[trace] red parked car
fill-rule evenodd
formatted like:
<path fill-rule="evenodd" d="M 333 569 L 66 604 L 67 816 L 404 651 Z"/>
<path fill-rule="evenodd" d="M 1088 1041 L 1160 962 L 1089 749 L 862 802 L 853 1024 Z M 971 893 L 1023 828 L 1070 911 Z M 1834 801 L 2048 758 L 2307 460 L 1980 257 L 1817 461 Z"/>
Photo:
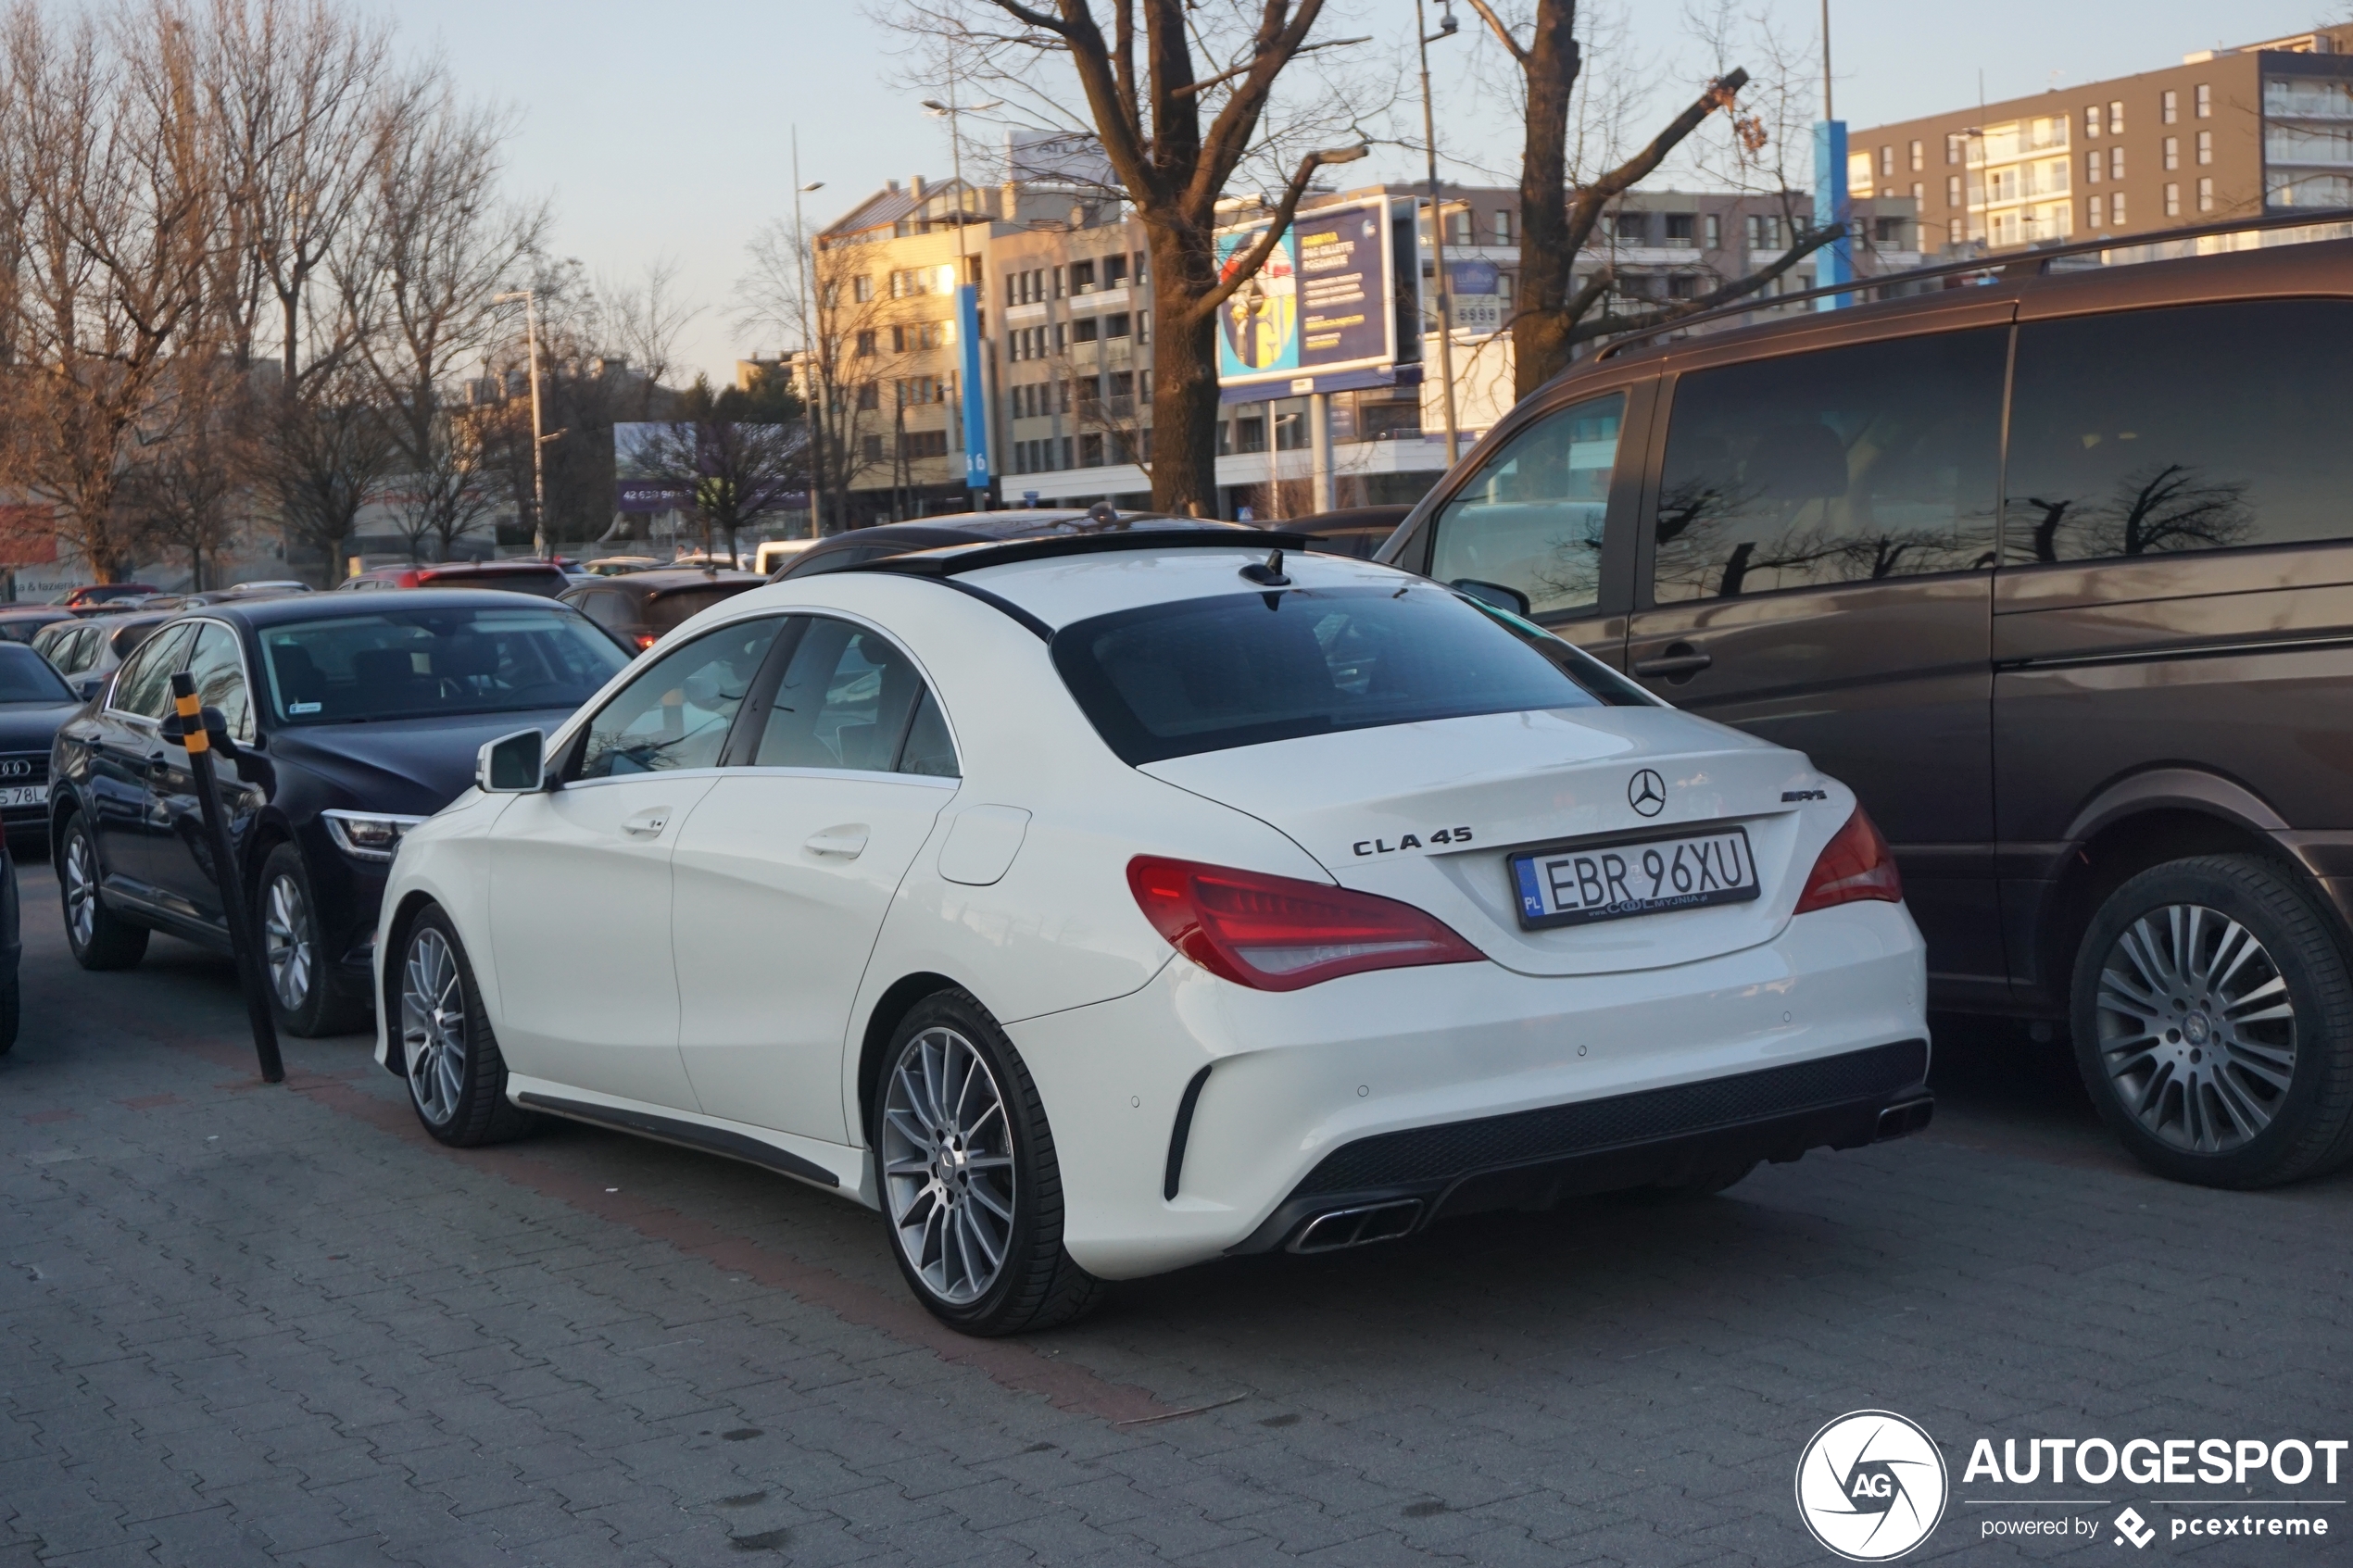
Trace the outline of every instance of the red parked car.
<path fill-rule="evenodd" d="M 87 608 L 119 600 L 151 596 L 162 592 L 155 586 L 138 583 L 118 583 L 99 584 L 86 584 L 69 591 L 58 603 L 69 608 Z"/>

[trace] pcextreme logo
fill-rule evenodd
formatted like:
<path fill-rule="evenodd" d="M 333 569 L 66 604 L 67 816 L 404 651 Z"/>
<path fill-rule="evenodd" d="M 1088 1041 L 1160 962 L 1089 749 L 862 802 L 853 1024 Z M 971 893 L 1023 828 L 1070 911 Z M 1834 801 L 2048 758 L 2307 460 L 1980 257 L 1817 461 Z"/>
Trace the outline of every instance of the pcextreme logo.
<path fill-rule="evenodd" d="M 1902 1557 L 1926 1539 L 1944 1517 L 1950 1487 L 1944 1463 L 1936 1444 L 1922 1428 L 1899 1413 L 1862 1410 L 1843 1415 L 1824 1425 L 1806 1446 L 1797 1467 L 1795 1488 L 1800 1517 L 1815 1538 L 1831 1552 L 1853 1562 L 1878 1562 Z"/>

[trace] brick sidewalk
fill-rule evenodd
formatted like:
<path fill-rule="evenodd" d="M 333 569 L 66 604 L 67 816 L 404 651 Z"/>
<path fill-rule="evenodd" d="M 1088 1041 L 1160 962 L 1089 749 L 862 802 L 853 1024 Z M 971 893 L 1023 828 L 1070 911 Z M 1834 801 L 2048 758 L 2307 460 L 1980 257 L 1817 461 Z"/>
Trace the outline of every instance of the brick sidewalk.
<path fill-rule="evenodd" d="M 164 939 L 137 972 L 85 975 L 64 955 L 51 880 L 25 868 L 25 1033 L 0 1082 L 0 1568 L 45 1563 L 1808 1563 L 1828 1562 L 1795 1520 L 1790 1481 L 1800 1446 L 1831 1415 L 1867 1405 L 1901 1411 L 1945 1439 L 1976 1431 L 2230 1433 L 2347 1426 L 2353 1178 L 2261 1195 L 2211 1193 L 2153 1181 L 2114 1155 L 2047 1059 L 2020 1066 L 1999 1043 L 1946 1045 L 1944 1111 L 1928 1137 L 1767 1170 L 1713 1201 L 1604 1200 L 1554 1215 L 1486 1217 L 1353 1256 L 1240 1260 L 1126 1286 L 1087 1324 L 1023 1342 L 971 1342 L 939 1329 L 905 1294 L 872 1214 L 746 1166 L 573 1126 L 472 1154 L 432 1145 L 360 1038 L 288 1044 L 290 1087 L 258 1086 L 228 965 Z M 1917 1557 L 1993 1558 L 1959 1507 Z M 2002 1546 L 1998 1555 L 2054 1556 L 2063 1542 Z"/>

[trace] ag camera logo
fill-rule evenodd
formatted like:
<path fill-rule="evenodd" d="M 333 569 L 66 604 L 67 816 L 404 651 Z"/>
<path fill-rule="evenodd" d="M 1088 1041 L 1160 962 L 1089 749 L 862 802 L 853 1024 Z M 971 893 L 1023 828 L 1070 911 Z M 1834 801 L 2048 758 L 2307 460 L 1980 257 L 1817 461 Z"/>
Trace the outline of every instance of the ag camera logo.
<path fill-rule="evenodd" d="M 1899 1413 L 1862 1410 L 1843 1415 L 1822 1426 L 1806 1446 L 1797 1467 L 1795 1488 L 1800 1518 L 1819 1544 L 1843 1560 L 1876 1563 L 1902 1557 L 1926 1539 L 1941 1520 L 1949 1498 L 1948 1475 L 1939 1449 L 1924 1429 Z"/>

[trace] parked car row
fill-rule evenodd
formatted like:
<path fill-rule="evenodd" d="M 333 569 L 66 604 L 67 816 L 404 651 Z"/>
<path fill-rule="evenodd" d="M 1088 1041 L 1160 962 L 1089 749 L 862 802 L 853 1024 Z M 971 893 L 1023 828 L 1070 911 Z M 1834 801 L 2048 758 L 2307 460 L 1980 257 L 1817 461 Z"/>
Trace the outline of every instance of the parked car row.
<path fill-rule="evenodd" d="M 729 1154 L 874 1206 L 912 1291 L 944 1322 L 985 1335 L 1067 1322 L 1115 1280 L 1228 1253 L 1333 1250 L 1407 1235 L 1448 1215 L 1637 1185 L 1718 1191 L 1756 1163 L 1901 1136 L 1927 1122 L 1930 1005 L 2064 1022 L 2100 1110 L 2151 1169 L 2218 1186 L 2259 1186 L 2332 1169 L 2353 1154 L 2353 836 L 2345 812 L 2353 527 L 2338 515 L 2347 389 L 2324 357 L 2353 312 L 2353 245 L 2334 244 L 1994 283 L 1592 358 L 1524 403 L 1416 507 L 1303 520 L 1292 533 L 1088 508 L 932 518 L 812 542 L 772 575 L 678 568 L 571 580 L 551 563 L 501 563 L 507 594 L 444 589 L 422 568 L 317 598 L 201 606 L 156 625 L 57 734 L 48 804 L 72 949 L 93 969 L 135 961 L 151 929 L 226 944 L 184 759 L 157 733 L 172 671 L 186 668 L 229 722 L 224 764 L 281 1025 L 325 1034 L 375 1010 L 378 1053 L 435 1138 L 482 1145 L 557 1115 Z M 583 983 L 581 931 L 629 959 L 625 974 Z"/>

